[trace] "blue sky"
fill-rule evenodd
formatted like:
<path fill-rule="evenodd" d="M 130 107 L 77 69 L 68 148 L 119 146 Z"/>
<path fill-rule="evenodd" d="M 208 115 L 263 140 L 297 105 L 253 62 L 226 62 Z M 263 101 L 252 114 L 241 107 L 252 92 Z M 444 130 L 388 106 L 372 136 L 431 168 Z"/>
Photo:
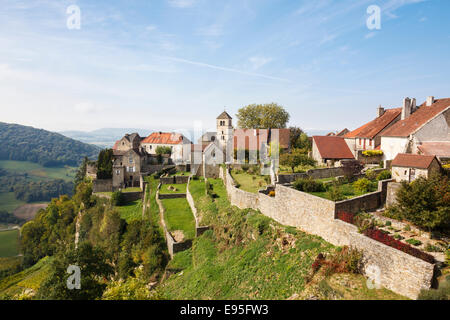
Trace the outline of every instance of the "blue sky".
<path fill-rule="evenodd" d="M 215 126 L 215 117 L 225 109 L 233 116 L 238 108 L 253 103 L 277 102 L 285 107 L 291 115 L 290 124 L 307 129 L 352 129 L 375 117 L 377 106 L 398 107 L 406 96 L 417 98 L 419 104 L 429 95 L 450 98 L 450 23 L 448 19 L 450 0 L 389 0 L 379 1 L 319 0 L 315 1 L 293 0 L 174 0 L 120 1 L 30 0 L 24 1 L 0 0 L 0 121 L 19 123 L 52 130 L 91 130 L 104 127 L 130 127 L 174 130 L 193 127 L 194 121 L 201 121 L 205 130 Z M 68 7 L 74 4 L 81 9 L 81 30 L 69 30 L 66 25 Z M 378 5 L 381 9 L 381 30 L 369 30 L 366 25 L 369 5 Z"/>

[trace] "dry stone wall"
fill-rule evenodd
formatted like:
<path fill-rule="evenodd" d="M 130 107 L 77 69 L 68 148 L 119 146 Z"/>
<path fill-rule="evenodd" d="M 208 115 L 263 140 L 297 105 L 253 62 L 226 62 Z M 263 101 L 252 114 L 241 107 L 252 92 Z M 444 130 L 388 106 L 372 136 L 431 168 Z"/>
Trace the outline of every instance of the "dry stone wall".
<path fill-rule="evenodd" d="M 196 237 L 200 236 L 202 234 L 206 231 L 210 229 L 210 226 L 201 226 L 200 221 L 200 219 L 197 208 L 196 208 L 194 200 L 189 190 L 190 177 L 189 179 L 186 190 L 186 198 L 188 202 L 192 212 L 194 216 L 196 228 Z"/>
<path fill-rule="evenodd" d="M 388 181 L 379 182 L 379 191 L 364 196 L 337 203 L 286 187 L 279 184 L 275 186 L 275 197 L 270 197 L 262 193 L 252 194 L 236 188 L 232 178 L 228 171 L 221 168 L 221 176 L 225 178 L 226 189 L 231 203 L 241 208 L 252 208 L 282 224 L 297 227 L 306 232 L 320 236 L 327 241 L 337 246 L 348 245 L 363 251 L 364 255 L 364 272 L 367 277 L 375 280 L 375 285 L 378 284 L 409 298 L 416 299 L 421 289 L 430 289 L 433 277 L 434 265 L 360 234 L 355 226 L 336 219 L 335 214 L 340 210 L 349 210 L 353 212 L 366 203 L 367 208 L 377 207 L 386 196 Z"/>

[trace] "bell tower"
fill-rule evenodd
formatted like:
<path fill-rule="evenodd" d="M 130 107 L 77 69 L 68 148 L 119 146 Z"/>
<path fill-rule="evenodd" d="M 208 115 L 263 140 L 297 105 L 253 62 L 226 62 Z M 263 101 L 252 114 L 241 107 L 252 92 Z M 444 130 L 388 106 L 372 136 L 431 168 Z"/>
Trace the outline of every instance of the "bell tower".
<path fill-rule="evenodd" d="M 225 111 L 218 116 L 216 120 L 217 122 L 217 140 L 224 150 L 229 150 L 227 149 L 232 148 L 233 142 L 233 132 L 232 117 Z"/>

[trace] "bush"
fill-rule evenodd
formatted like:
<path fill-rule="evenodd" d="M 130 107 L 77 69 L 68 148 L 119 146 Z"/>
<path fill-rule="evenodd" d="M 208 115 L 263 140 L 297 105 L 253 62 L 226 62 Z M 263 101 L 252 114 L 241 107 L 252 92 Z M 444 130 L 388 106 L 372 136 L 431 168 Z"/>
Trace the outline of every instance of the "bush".
<path fill-rule="evenodd" d="M 391 177 L 391 172 L 388 170 L 384 170 L 378 174 L 376 178 L 378 181 L 390 179 Z"/>
<path fill-rule="evenodd" d="M 406 240 L 406 242 L 412 245 L 417 246 L 421 245 L 422 243 L 422 242 L 416 239 L 411 238 L 411 239 Z"/>
<path fill-rule="evenodd" d="M 391 226 L 392 224 L 392 222 L 390 221 L 386 221 L 385 224 L 385 226 Z"/>
<path fill-rule="evenodd" d="M 365 175 L 367 179 L 371 180 L 375 180 L 377 177 L 377 172 L 372 169 L 370 169 L 366 171 Z"/>
<path fill-rule="evenodd" d="M 124 197 L 122 192 L 121 191 L 117 191 L 112 193 L 111 200 L 112 204 L 116 206 L 120 206 L 124 204 Z"/>
<path fill-rule="evenodd" d="M 321 182 L 316 181 L 312 179 L 299 178 L 293 183 L 293 187 L 297 190 L 299 191 L 310 192 L 321 192 L 326 191 L 326 189 L 323 183 Z"/>
<path fill-rule="evenodd" d="M 333 201 L 340 201 L 345 199 L 345 197 L 338 185 L 334 185 L 329 188 L 328 193 L 329 198 Z"/>
<path fill-rule="evenodd" d="M 421 290 L 421 291 L 418 297 L 418 300 L 450 300 L 450 280 L 448 276 L 445 282 L 440 284 L 438 289 Z"/>
<path fill-rule="evenodd" d="M 443 251 L 440 247 L 432 245 L 433 244 L 428 243 L 427 244 L 424 249 L 425 251 L 430 252 L 441 252 Z"/>
<path fill-rule="evenodd" d="M 379 156 L 383 155 L 383 151 L 379 150 L 366 150 L 362 152 L 363 155 L 367 157 L 370 157 Z"/>
<path fill-rule="evenodd" d="M 353 186 L 357 191 L 362 192 L 370 192 L 374 190 L 375 188 L 375 186 L 373 182 L 366 178 L 362 178 L 353 183 Z"/>

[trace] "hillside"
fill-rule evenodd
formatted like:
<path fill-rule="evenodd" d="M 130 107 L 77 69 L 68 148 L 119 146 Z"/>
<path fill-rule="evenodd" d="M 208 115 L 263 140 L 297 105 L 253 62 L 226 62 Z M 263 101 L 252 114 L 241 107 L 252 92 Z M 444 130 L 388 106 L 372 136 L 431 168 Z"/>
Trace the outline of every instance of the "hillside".
<path fill-rule="evenodd" d="M 0 122 L 0 143 L 2 147 L 0 150 L 0 160 L 11 160 L 28 161 L 40 164 L 46 167 L 55 167 L 67 165 L 70 166 L 78 166 L 84 157 L 96 158 L 100 149 L 99 147 L 83 143 L 53 132 L 22 125 L 4 123 Z"/>

